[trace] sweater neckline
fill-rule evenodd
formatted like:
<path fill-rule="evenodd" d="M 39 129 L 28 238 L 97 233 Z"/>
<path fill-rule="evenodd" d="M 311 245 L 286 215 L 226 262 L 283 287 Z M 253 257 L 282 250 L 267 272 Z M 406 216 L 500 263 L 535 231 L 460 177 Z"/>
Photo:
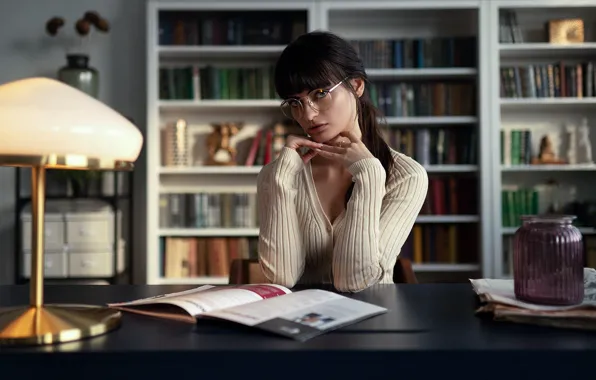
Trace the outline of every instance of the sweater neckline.
<path fill-rule="evenodd" d="M 345 207 L 341 212 L 334 221 L 335 222 L 331 223 L 327 215 L 324 211 L 318 195 L 314 179 L 312 172 L 312 167 L 310 161 L 306 165 L 305 175 L 308 191 L 310 195 L 311 203 L 316 210 L 319 216 L 325 223 L 327 227 L 335 228 L 344 218 L 346 210 Z"/>

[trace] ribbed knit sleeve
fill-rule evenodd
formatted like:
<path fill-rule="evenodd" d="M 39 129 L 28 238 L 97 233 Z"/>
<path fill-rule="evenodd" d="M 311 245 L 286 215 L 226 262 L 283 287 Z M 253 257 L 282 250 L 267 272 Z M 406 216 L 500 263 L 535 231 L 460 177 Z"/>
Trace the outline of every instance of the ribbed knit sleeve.
<path fill-rule="evenodd" d="M 305 252 L 303 248 L 302 232 L 299 227 L 296 205 L 297 188 L 298 178 L 305 165 L 296 150 L 284 147 L 276 160 L 262 169 L 257 179 L 259 223 L 260 230 L 258 248 L 259 262 L 264 275 L 273 283 L 289 287 L 293 287 L 303 274 L 305 263 Z"/>
<path fill-rule="evenodd" d="M 349 169 L 355 183 L 351 197 L 347 205 L 345 219 L 339 227 L 335 241 L 332 264 L 334 285 L 337 290 L 347 292 L 357 292 L 377 283 L 382 279 L 386 271 L 392 270 L 401 249 L 410 232 L 423 205 L 428 189 L 428 177 L 424 168 L 410 158 L 396 160 L 395 178 L 391 179 L 390 184 L 385 184 L 386 174 L 380 161 L 375 158 L 367 158 L 354 163 Z"/>

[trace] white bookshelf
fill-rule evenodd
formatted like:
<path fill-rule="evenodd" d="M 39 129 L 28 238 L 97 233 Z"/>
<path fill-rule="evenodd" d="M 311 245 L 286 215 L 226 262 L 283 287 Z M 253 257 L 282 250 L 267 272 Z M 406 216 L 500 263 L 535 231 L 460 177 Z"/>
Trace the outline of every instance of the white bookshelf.
<path fill-rule="evenodd" d="M 491 276 L 499 278 L 511 278 L 511 263 L 510 259 L 511 241 L 517 227 L 504 225 L 503 220 L 508 202 L 502 199 L 502 190 L 528 189 L 538 187 L 544 189 L 544 182 L 554 180 L 560 184 L 556 199 L 563 203 L 573 200 L 590 201 L 596 184 L 595 165 L 582 163 L 547 165 L 533 165 L 523 161 L 519 164 L 503 163 L 501 159 L 501 131 L 508 133 L 512 130 L 530 130 L 533 155 L 537 152 L 540 138 L 546 133 L 553 133 L 556 150 L 560 158 L 565 158 L 566 144 L 562 131 L 566 122 L 579 125 L 583 116 L 589 120 L 592 147 L 596 130 L 596 92 L 590 97 L 549 97 L 525 97 L 501 96 L 501 67 L 525 67 L 551 64 L 555 66 L 562 60 L 567 66 L 588 61 L 596 62 L 596 31 L 592 27 L 596 19 L 596 3 L 578 0 L 547 0 L 543 1 L 515 0 L 495 0 L 486 3 L 490 8 L 490 20 L 487 26 L 490 30 L 489 59 L 490 64 L 491 132 L 489 149 L 492 157 L 491 179 L 493 192 L 491 196 L 495 223 L 493 231 L 492 244 L 493 258 Z M 585 25 L 585 43 L 557 45 L 548 42 L 545 25 L 549 19 L 582 18 Z M 500 36 L 499 15 L 504 11 L 512 11 L 516 16 L 521 39 L 511 42 L 502 40 Z M 539 212 L 549 205 L 548 192 L 540 189 L 539 196 Z M 586 239 L 595 234 L 593 227 L 581 227 L 580 230 Z M 505 146 L 510 146 L 506 140 Z"/>
<path fill-rule="evenodd" d="M 489 56 L 488 52 L 489 30 L 485 27 L 490 8 L 478 0 L 442 1 L 380 1 L 366 2 L 317 0 L 284 2 L 260 1 L 214 1 L 190 2 L 148 1 L 147 28 L 147 162 L 146 283 L 151 284 L 219 284 L 228 282 L 224 277 L 164 278 L 160 275 L 161 258 L 158 242 L 160 237 L 258 237 L 258 228 L 164 228 L 159 226 L 159 194 L 183 192 L 256 192 L 256 177 L 262 167 L 256 166 L 235 166 L 221 167 L 203 166 L 198 158 L 197 165 L 186 167 L 162 167 L 160 156 L 160 130 L 167 123 L 179 118 L 186 120 L 193 135 L 204 135 L 210 131 L 210 123 L 221 121 L 244 121 L 244 126 L 234 141 L 252 138 L 258 129 L 279 115 L 279 100 L 160 100 L 158 69 L 163 65 L 215 63 L 228 64 L 236 62 L 251 63 L 272 63 L 283 49 L 284 45 L 276 46 L 160 46 L 158 39 L 158 12 L 170 10 L 187 11 L 237 10 L 254 11 L 283 10 L 302 10 L 306 12 L 307 30 L 326 29 L 350 39 L 383 38 L 424 38 L 448 36 L 475 36 L 479 52 L 475 67 L 389 68 L 366 68 L 371 80 L 412 81 L 466 81 L 476 85 L 475 113 L 470 115 L 418 116 L 399 117 L 389 116 L 384 118 L 391 129 L 402 128 L 420 129 L 461 128 L 477 132 L 476 149 L 477 162 L 473 164 L 425 165 L 429 175 L 477 176 L 478 180 L 475 191 L 478 201 L 477 212 L 470 215 L 420 215 L 416 223 L 427 225 L 478 225 L 477 259 L 471 263 L 415 263 L 414 267 L 417 272 L 447 272 L 456 274 L 473 272 L 492 273 L 492 222 L 490 160 L 492 151 L 479 148 L 490 145 L 488 82 Z M 199 137 L 191 139 L 191 144 L 199 146 L 205 143 Z"/>

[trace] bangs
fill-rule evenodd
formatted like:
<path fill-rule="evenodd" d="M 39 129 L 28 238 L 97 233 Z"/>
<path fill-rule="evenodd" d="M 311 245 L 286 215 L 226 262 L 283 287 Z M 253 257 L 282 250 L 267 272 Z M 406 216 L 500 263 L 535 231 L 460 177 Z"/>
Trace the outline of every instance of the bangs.
<path fill-rule="evenodd" d="M 285 50 L 280 57 L 275 70 L 275 84 L 276 90 L 281 99 L 284 99 L 306 91 L 333 86 L 341 81 L 344 77 L 338 70 L 337 66 L 321 58 L 316 58 L 316 53 L 305 47 L 294 46 Z"/>

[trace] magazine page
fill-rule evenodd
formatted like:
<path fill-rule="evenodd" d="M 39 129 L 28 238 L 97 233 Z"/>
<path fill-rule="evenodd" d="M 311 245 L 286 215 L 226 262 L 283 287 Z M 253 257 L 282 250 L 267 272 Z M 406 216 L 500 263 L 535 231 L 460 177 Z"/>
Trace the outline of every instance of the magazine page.
<path fill-rule="evenodd" d="M 198 318 L 218 318 L 258 328 L 298 340 L 304 341 L 328 331 L 354 323 L 373 316 L 387 312 L 385 308 L 343 296 L 332 292 L 316 289 L 310 289 L 297 292 L 281 297 L 268 299 L 261 302 L 242 305 L 208 312 L 201 314 Z"/>
<path fill-rule="evenodd" d="M 221 286 L 222 287 L 207 285 L 180 292 L 167 294 L 125 302 L 108 304 L 109 307 L 153 316 L 183 320 L 195 323 L 194 317 L 202 313 L 254 302 L 291 293 L 289 289 L 281 285 L 269 284 L 254 284 L 255 285 Z"/>

